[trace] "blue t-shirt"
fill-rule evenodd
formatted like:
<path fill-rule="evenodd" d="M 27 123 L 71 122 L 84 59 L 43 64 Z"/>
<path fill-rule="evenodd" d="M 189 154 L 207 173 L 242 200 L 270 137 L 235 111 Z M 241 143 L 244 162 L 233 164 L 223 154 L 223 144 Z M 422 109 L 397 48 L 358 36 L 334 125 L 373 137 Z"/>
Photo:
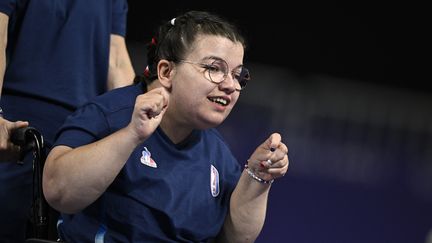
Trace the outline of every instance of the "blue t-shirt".
<path fill-rule="evenodd" d="M 178 144 L 173 144 L 159 127 L 145 142 L 136 147 L 123 168 L 114 181 L 99 199 L 81 212 L 73 215 L 62 215 L 62 222 L 59 227 L 60 234 L 64 240 L 72 242 L 84 242 L 103 238 L 105 242 L 204 242 L 217 236 L 222 226 L 229 207 L 230 196 L 239 178 L 241 168 L 224 141 L 215 129 L 193 131 L 190 136 Z M 64 145 L 75 147 L 87 144 L 107 136 L 129 124 L 133 110 L 136 97 L 143 92 L 143 85 L 140 84 L 114 90 L 96 98 L 70 116 L 60 130 L 56 145 Z"/>
<path fill-rule="evenodd" d="M 53 141 L 55 132 L 73 110 L 95 96 L 104 92 L 106 88 L 108 73 L 110 34 L 125 35 L 127 6 L 126 0 L 0 0 L 0 12 L 9 15 L 7 48 L 6 52 L 7 62 L 0 105 L 5 112 L 4 117 L 9 120 L 14 121 L 18 120 L 29 121 L 30 126 L 34 127 L 41 132 L 44 138 L 45 146 L 49 149 Z M 2 161 L 0 165 L 0 206 L 0 218 L 5 219 L 0 224 L 0 242 L 24 242 L 25 233 L 32 200 L 32 155 L 29 151 L 22 166 Z M 31 228 L 26 230 L 31 233 Z"/>
<path fill-rule="evenodd" d="M 23 95 L 42 99 L 68 107 L 75 108 L 83 104 L 91 98 L 106 91 L 108 69 L 110 33 L 125 36 L 126 26 L 127 0 L 0 0 L 0 11 L 9 16 L 8 44 L 7 49 L 7 67 L 4 80 L 3 93 Z"/>

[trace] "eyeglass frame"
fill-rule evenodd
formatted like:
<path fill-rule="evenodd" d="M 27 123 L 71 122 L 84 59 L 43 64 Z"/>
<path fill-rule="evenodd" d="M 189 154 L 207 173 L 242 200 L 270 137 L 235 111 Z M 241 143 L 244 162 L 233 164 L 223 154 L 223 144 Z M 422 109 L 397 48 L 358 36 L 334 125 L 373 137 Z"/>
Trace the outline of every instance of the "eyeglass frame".
<path fill-rule="evenodd" d="M 220 58 L 211 58 L 214 60 L 209 64 L 201 62 L 197 62 L 186 60 L 178 60 L 177 62 L 181 63 L 185 63 L 197 65 L 198 65 L 206 70 L 203 72 L 208 72 L 208 76 L 211 82 L 217 84 L 219 84 L 226 80 L 227 77 L 229 72 L 229 68 L 228 63 L 224 60 Z M 249 70 L 242 65 L 241 65 L 231 70 L 232 79 L 237 80 L 240 86 L 240 89 L 236 88 L 234 89 L 239 92 L 245 88 L 248 82 L 251 79 Z M 223 79 L 219 81 L 218 82 L 213 80 L 211 74 L 211 69 L 218 65 L 214 65 L 215 62 L 221 62 L 225 64 L 226 70 L 223 75 Z M 235 76 L 241 76 L 234 73 L 234 71 L 239 68 L 241 68 L 241 70 L 240 74 L 244 73 L 246 70 L 247 76 L 243 75 L 248 78 L 243 78 L 242 80 L 238 80 Z M 244 82 L 244 84 L 242 87 L 242 82 Z"/>

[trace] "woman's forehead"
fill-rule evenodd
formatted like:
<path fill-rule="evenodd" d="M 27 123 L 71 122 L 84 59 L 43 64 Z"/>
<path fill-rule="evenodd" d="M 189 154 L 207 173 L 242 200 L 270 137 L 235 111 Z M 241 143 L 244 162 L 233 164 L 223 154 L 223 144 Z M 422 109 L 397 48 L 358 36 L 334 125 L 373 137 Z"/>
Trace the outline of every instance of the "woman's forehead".
<path fill-rule="evenodd" d="M 211 56 L 217 56 L 224 59 L 235 59 L 239 58 L 242 59 L 244 51 L 243 46 L 240 42 L 234 42 L 227 38 L 222 36 L 210 35 L 198 35 L 191 47 L 188 56 L 192 57 L 193 56 L 197 58 L 205 58 Z"/>

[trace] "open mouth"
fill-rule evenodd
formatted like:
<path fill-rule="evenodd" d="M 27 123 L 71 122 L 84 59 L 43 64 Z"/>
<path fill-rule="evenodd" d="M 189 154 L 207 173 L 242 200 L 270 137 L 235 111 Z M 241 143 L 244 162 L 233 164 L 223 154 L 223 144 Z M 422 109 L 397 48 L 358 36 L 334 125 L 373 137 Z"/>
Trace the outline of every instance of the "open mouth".
<path fill-rule="evenodd" d="M 208 97 L 209 100 L 215 103 L 219 104 L 223 106 L 227 106 L 230 102 L 229 100 L 221 97 Z"/>

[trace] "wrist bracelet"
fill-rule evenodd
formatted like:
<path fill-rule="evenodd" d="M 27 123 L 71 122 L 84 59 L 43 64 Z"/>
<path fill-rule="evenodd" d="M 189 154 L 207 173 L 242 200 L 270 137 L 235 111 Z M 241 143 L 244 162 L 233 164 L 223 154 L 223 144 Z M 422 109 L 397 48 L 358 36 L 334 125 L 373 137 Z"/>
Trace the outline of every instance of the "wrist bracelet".
<path fill-rule="evenodd" d="M 263 179 L 259 177 L 255 174 L 247 167 L 245 169 L 249 176 L 251 177 L 257 181 L 264 184 L 272 184 L 274 181 L 274 179 L 268 180 L 268 181 Z"/>
<path fill-rule="evenodd" d="M 3 117 L 3 111 L 1 107 L 0 108 L 0 117 Z"/>

